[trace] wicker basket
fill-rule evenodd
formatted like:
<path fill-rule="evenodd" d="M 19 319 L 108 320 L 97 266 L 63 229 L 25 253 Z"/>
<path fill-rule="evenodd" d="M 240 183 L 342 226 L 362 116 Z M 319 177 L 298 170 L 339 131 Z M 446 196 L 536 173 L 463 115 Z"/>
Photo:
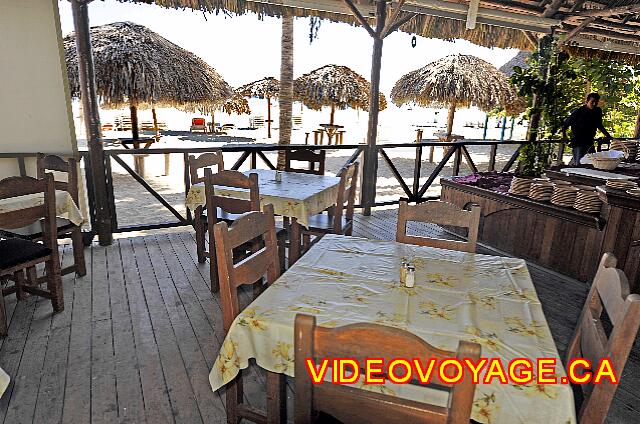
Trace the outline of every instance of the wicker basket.
<path fill-rule="evenodd" d="M 604 170 L 614 170 L 619 164 L 622 160 L 622 158 L 603 158 L 591 157 L 591 161 L 594 168 Z"/>

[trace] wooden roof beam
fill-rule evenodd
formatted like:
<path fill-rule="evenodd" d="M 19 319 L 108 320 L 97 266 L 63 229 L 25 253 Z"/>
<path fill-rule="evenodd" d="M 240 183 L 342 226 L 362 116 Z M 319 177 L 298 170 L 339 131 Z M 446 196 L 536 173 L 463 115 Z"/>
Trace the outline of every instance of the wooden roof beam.
<path fill-rule="evenodd" d="M 544 18 L 539 16 L 516 13 L 482 7 L 478 8 L 477 23 L 491 25 L 504 28 L 516 29 L 546 34 L 551 32 L 551 27 L 560 25 L 561 21 L 557 19 Z M 417 14 L 427 15 L 466 21 L 468 9 L 467 5 L 444 0 L 406 0 L 401 11 Z M 355 15 L 354 10 L 343 0 L 251 0 L 256 3 L 260 3 L 328 12 L 351 15 Z M 359 4 L 356 9 L 361 16 L 375 16 L 375 6 L 368 4 Z"/>
<path fill-rule="evenodd" d="M 577 36 L 567 43 L 569 45 L 586 48 L 591 48 L 591 49 L 608 51 L 626 54 L 640 55 L 640 47 L 631 45 L 621 44 L 609 41 L 604 42 L 597 40 L 585 38 L 580 36 Z"/>
<path fill-rule="evenodd" d="M 640 13 L 640 4 L 635 4 L 633 5 L 622 6 L 604 9 L 595 9 L 583 10 L 577 13 L 578 16 L 593 17 L 599 17 L 616 16 L 636 13 Z"/>
<path fill-rule="evenodd" d="M 586 19 L 576 27 L 569 32 L 560 43 L 560 45 L 564 44 L 571 40 L 573 38 L 595 20 L 597 18 L 591 17 L 590 17 Z"/>
<path fill-rule="evenodd" d="M 547 5 L 545 11 L 542 13 L 542 17 L 546 18 L 550 18 L 554 16 L 559 11 L 560 7 L 564 4 L 565 0 L 552 0 L 550 4 Z"/>

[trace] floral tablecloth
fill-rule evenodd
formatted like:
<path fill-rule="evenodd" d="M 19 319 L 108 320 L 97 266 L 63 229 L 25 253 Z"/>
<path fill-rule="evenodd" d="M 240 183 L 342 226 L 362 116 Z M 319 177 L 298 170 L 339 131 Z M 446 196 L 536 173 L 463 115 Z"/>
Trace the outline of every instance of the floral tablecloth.
<path fill-rule="evenodd" d="M 1 368 L 0 369 L 0 397 L 3 395 L 10 382 L 10 378 L 8 374 Z"/>
<path fill-rule="evenodd" d="M 373 322 L 408 330 L 435 346 L 448 350 L 455 350 L 460 339 L 476 342 L 482 346 L 482 357 L 500 357 L 505 367 L 513 358 L 557 358 L 557 379 L 566 376 L 524 260 L 489 256 L 328 234 L 236 318 L 225 340 L 210 375 L 212 389 L 217 390 L 230 381 L 254 358 L 263 369 L 294 376 L 293 326 L 295 315 L 301 313 L 316 315 L 319 325 L 333 327 L 359 322 Z M 570 385 L 502 384 L 477 385 L 472 414 L 474 420 L 484 423 L 575 423 L 573 396 Z M 390 384 L 384 386 L 370 385 L 360 387 L 421 401 L 445 402 L 445 398 L 429 388 Z M 412 258 L 416 268 L 416 286 L 409 289 L 399 284 L 399 266 L 401 257 Z"/>
<path fill-rule="evenodd" d="M 297 219 L 300 224 L 307 226 L 309 217 L 319 213 L 336 203 L 340 178 L 336 177 L 289 172 L 282 172 L 282 182 L 275 181 L 275 171 L 271 170 L 257 169 L 244 172 L 245 174 L 258 173 L 260 199 L 261 205 L 273 204 L 275 214 Z M 194 210 L 198 207 L 206 205 L 205 187 L 202 183 L 191 186 L 185 204 L 189 209 Z M 216 186 L 215 191 L 217 195 L 248 198 L 248 191 L 238 188 Z"/>
<path fill-rule="evenodd" d="M 56 190 L 56 217 L 67 219 L 75 225 L 80 225 L 85 221 L 81 213 L 70 194 L 62 190 Z M 36 206 L 43 204 L 45 194 L 41 193 L 19 196 L 0 200 L 0 213 L 9 212 Z"/>

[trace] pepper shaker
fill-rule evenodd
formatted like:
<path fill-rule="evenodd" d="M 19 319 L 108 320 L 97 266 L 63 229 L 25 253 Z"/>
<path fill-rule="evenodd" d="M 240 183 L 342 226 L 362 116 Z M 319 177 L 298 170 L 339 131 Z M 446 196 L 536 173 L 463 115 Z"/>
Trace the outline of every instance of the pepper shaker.
<path fill-rule="evenodd" d="M 415 267 L 409 264 L 406 268 L 406 274 L 405 287 L 410 288 L 414 287 L 415 281 Z"/>
<path fill-rule="evenodd" d="M 282 172 L 278 170 L 276 170 L 275 173 L 275 181 L 277 182 L 281 182 L 282 180 Z"/>
<path fill-rule="evenodd" d="M 408 263 L 406 259 L 407 258 L 402 258 L 400 270 L 400 282 L 401 284 L 405 284 L 406 280 Z"/>

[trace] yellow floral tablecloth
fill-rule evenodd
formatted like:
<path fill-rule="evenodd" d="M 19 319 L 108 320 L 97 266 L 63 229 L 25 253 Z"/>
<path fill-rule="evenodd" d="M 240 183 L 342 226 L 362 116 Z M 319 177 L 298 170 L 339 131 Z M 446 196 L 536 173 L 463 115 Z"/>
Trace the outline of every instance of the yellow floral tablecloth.
<path fill-rule="evenodd" d="M 10 382 L 10 378 L 8 374 L 1 368 L 0 369 L 0 397 L 3 395 Z"/>
<path fill-rule="evenodd" d="M 56 217 L 67 219 L 75 225 L 81 225 L 84 221 L 82 215 L 70 194 L 62 190 L 56 190 Z M 36 206 L 41 205 L 44 201 L 44 194 L 41 193 L 19 196 L 0 200 L 0 213 L 9 212 Z"/>
<path fill-rule="evenodd" d="M 261 205 L 273 204 L 275 214 L 297 219 L 299 223 L 307 227 L 309 217 L 319 213 L 336 203 L 340 178 L 336 177 L 289 172 L 283 172 L 282 182 L 275 182 L 275 170 L 254 169 L 243 173 L 258 173 L 260 198 Z M 204 206 L 206 203 L 204 183 L 191 186 L 185 204 L 189 209 L 194 210 L 199 206 Z M 248 191 L 238 188 L 215 186 L 215 194 L 244 198 L 248 198 Z"/>
<path fill-rule="evenodd" d="M 489 256 L 328 234 L 235 319 L 209 376 L 212 389 L 217 390 L 230 381 L 254 358 L 263 369 L 293 376 L 294 369 L 293 332 L 294 317 L 297 313 L 314 314 L 320 325 L 332 327 L 359 322 L 373 322 L 408 330 L 435 346 L 448 350 L 455 350 L 460 339 L 476 342 L 482 345 L 482 357 L 500 357 L 505 367 L 512 358 L 556 357 L 558 380 L 565 374 L 524 260 Z M 472 415 L 474 420 L 484 423 L 575 423 L 573 395 L 569 385 L 504 384 L 477 385 Z M 368 385 L 364 388 L 421 401 L 444 402 L 444 398 L 428 388 L 389 384 L 384 386 Z M 401 286 L 398 280 L 401 257 L 413 258 L 416 269 L 416 286 L 410 289 Z"/>

